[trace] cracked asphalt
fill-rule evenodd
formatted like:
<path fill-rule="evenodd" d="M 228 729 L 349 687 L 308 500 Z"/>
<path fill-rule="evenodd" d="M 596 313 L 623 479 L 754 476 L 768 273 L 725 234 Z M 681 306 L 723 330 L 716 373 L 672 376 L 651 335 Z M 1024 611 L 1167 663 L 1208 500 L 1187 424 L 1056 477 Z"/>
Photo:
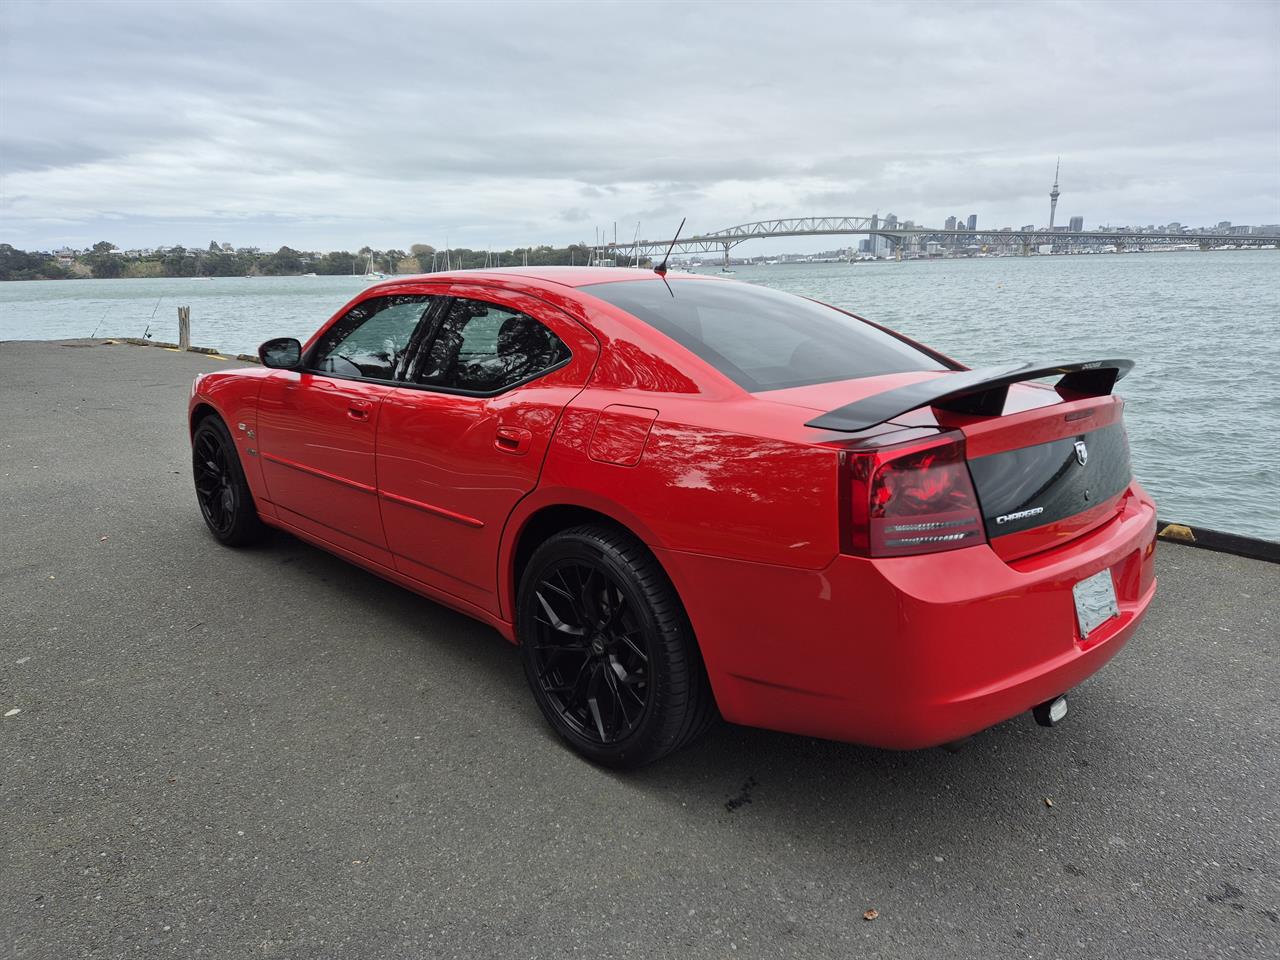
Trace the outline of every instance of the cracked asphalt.
<path fill-rule="evenodd" d="M 594 769 L 558 745 L 527 694 L 516 651 L 488 629 L 281 534 L 255 550 L 227 551 L 205 534 L 191 488 L 184 410 L 190 378 L 225 361 L 124 345 L 0 342 L 0 355 L 0 956 L 16 958 L 131 957 L 459 957 L 1259 958 L 1280 956 L 1280 832 L 1278 828 L 1280 567 L 1163 543 L 1158 554 L 1161 590 L 1147 623 L 1118 659 L 1072 694 L 1069 720 L 1050 731 L 1022 716 L 974 738 L 962 752 L 893 753 L 723 725 L 694 747 L 637 774 Z"/>

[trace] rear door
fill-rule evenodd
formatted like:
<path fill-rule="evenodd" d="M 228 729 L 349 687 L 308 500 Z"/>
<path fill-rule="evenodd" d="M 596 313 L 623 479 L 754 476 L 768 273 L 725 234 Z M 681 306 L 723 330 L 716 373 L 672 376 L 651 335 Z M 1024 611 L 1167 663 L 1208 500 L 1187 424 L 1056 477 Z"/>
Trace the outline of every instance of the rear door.
<path fill-rule="evenodd" d="M 303 371 L 277 371 L 265 381 L 259 398 L 258 447 L 266 486 L 280 518 L 304 531 L 368 559 L 391 566 L 377 495 L 374 448 L 382 402 L 406 373 L 410 346 L 421 321 L 436 301 L 426 295 L 397 295 L 365 299 L 332 324 L 309 350 Z"/>
<path fill-rule="evenodd" d="M 409 388 L 395 390 L 384 397 L 377 427 L 376 471 L 387 543 L 397 569 L 415 579 L 497 613 L 497 555 L 503 527 L 515 504 L 536 486 L 545 454 L 562 409 L 585 386 L 599 350 L 592 334 L 562 312 L 533 297 L 479 285 L 455 284 L 410 367 Z"/>

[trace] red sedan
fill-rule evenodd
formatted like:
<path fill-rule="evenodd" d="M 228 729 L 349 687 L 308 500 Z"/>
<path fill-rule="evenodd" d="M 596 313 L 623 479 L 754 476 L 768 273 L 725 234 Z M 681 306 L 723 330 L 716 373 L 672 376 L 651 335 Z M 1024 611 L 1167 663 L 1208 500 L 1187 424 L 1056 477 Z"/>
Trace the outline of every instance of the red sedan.
<path fill-rule="evenodd" d="M 263 367 L 205 374 L 194 381 L 189 410 L 196 492 L 206 525 L 223 544 L 243 545 L 275 526 L 486 623 L 520 646 L 532 694 L 557 734 L 591 760 L 620 767 L 647 763 L 692 741 L 718 715 L 737 723 L 893 748 L 917 748 L 955 741 L 1030 708 L 1048 725 L 1065 713 L 1064 693 L 1097 670 L 1132 636 L 1154 594 L 1154 504 L 1132 477 L 1116 382 L 1132 365 L 1122 360 L 972 370 L 907 338 L 830 306 L 737 281 L 620 269 L 546 268 L 440 274 L 391 280 L 363 291 L 308 340 L 274 339 L 260 348 Z"/>

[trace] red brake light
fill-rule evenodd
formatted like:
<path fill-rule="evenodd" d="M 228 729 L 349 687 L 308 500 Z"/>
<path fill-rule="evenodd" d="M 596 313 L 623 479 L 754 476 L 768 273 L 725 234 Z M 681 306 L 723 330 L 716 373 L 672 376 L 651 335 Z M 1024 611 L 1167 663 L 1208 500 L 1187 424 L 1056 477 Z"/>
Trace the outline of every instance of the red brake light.
<path fill-rule="evenodd" d="M 873 557 L 912 555 L 956 549 L 985 542 L 984 522 L 965 459 L 963 437 L 954 435 L 930 439 L 927 446 L 913 445 L 908 449 L 850 452 L 847 456 L 848 481 L 844 484 L 847 501 L 843 536 L 845 551 Z"/>

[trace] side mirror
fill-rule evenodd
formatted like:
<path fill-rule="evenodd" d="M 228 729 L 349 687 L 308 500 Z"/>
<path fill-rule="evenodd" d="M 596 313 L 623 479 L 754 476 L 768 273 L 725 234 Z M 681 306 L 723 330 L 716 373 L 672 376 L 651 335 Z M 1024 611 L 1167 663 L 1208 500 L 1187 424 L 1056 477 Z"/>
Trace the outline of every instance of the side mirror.
<path fill-rule="evenodd" d="M 269 368 L 286 369 L 297 369 L 301 364 L 302 348 L 300 342 L 293 338 L 277 338 L 264 342 L 258 349 L 258 355 L 263 365 Z"/>

